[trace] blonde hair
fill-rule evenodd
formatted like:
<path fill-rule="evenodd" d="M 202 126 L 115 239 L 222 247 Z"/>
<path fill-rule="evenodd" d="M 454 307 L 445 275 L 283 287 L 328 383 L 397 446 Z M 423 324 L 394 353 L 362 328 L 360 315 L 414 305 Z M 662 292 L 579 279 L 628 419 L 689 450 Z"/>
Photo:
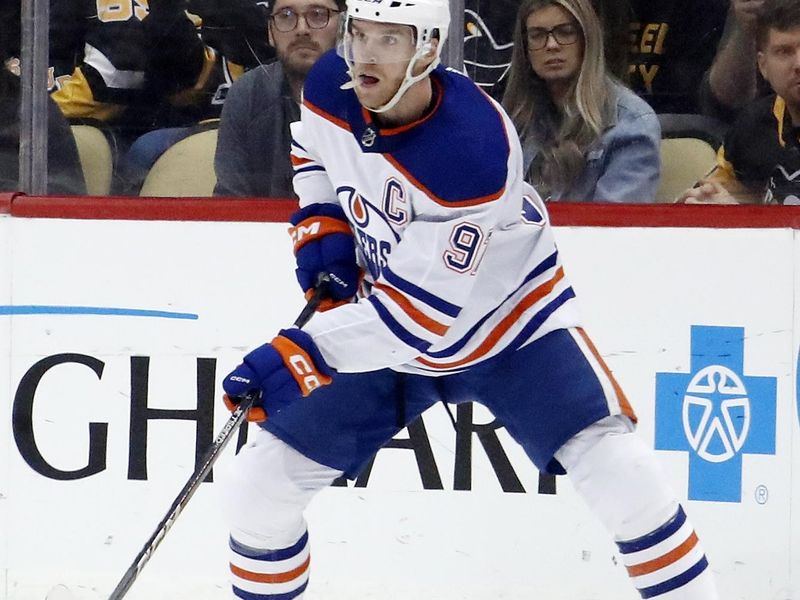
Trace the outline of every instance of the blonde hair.
<path fill-rule="evenodd" d="M 615 99 L 612 90 L 613 79 L 605 64 L 602 29 L 598 16 L 588 0 L 523 0 L 517 14 L 514 32 L 514 43 L 508 81 L 503 102 L 522 140 L 532 136 L 540 148 L 542 182 L 551 189 L 567 189 L 585 167 L 585 154 L 588 147 L 602 132 L 613 118 Z M 583 57 L 578 74 L 559 105 L 555 104 L 544 81 L 534 71 L 529 60 L 526 21 L 531 13 L 551 5 L 561 6 L 574 17 L 582 31 Z"/>

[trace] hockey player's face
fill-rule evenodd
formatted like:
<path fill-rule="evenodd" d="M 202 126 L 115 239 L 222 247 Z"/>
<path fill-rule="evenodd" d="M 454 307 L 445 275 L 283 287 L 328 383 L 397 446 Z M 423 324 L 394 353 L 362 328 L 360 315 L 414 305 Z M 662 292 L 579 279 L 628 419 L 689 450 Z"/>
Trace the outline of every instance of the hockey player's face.
<path fill-rule="evenodd" d="M 276 0 L 272 10 L 269 27 L 269 40 L 276 50 L 278 57 L 289 75 L 305 75 L 324 52 L 335 46 L 339 23 L 339 14 L 336 3 L 332 0 Z"/>
<path fill-rule="evenodd" d="M 550 5 L 528 14 L 526 22 L 528 57 L 534 72 L 548 84 L 567 84 L 577 77 L 583 58 L 583 36 L 579 25 L 568 11 L 559 5 Z"/>
<path fill-rule="evenodd" d="M 353 21 L 348 33 L 352 56 L 355 87 L 355 91 L 362 105 L 368 108 L 375 108 L 387 103 L 399 88 L 404 79 L 409 62 L 416 52 L 416 44 L 414 30 L 410 26 L 366 21 Z"/>
<path fill-rule="evenodd" d="M 800 27 L 785 31 L 770 30 L 766 43 L 758 54 L 758 63 L 762 74 L 777 94 L 782 97 L 793 112 L 800 113 Z M 797 117 L 793 114 L 793 120 Z"/>

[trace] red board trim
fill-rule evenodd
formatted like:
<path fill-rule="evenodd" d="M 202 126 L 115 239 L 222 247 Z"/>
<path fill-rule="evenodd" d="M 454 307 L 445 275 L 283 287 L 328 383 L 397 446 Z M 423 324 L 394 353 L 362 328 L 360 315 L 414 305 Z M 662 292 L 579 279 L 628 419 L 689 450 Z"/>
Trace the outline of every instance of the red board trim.
<path fill-rule="evenodd" d="M 0 213 L 9 213 L 15 217 L 102 220 L 230 221 L 237 222 L 286 222 L 297 207 L 296 200 L 264 198 L 177 198 L 35 196 L 0 194 Z M 548 205 L 552 223 L 559 226 L 733 228 L 789 228 L 800 229 L 800 206 L 759 206 L 640 204 L 561 203 Z"/>

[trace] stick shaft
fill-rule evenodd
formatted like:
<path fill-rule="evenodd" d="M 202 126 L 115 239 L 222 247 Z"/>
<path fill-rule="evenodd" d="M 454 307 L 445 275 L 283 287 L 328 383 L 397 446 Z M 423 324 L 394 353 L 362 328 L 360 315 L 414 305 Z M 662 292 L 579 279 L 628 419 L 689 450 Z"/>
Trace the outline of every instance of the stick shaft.
<path fill-rule="evenodd" d="M 245 419 L 247 411 L 255 401 L 255 395 L 250 395 L 240 402 L 203 457 L 200 465 L 191 476 L 172 503 L 169 509 L 110 595 L 108 600 L 120 600 L 126 594 L 139 574 L 187 504 L 213 467 L 219 456 Z M 321 281 L 293 325 L 300 327 L 304 326 L 315 311 L 324 293 L 326 285 Z"/>

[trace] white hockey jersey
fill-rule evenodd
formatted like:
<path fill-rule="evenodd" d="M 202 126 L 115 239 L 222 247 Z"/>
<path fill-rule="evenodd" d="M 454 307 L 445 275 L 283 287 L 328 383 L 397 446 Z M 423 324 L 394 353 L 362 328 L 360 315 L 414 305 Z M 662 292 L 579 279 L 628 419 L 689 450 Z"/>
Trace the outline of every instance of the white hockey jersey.
<path fill-rule="evenodd" d="M 353 90 L 339 87 L 349 80 L 345 62 L 332 51 L 321 57 L 306 79 L 301 121 L 292 124 L 294 185 L 303 207 L 313 203 L 339 203 L 350 221 L 367 276 L 364 295 L 356 302 L 315 315 L 304 328 L 313 338 L 329 365 L 342 372 L 361 372 L 390 367 L 398 371 L 436 375 L 458 372 L 506 352 L 511 352 L 553 330 L 580 325 L 574 293 L 564 273 L 541 198 L 523 181 L 521 148 L 513 126 L 503 109 L 465 76 L 439 66 L 431 75 L 436 100 L 433 109 L 417 122 L 393 129 L 381 129 L 361 106 Z"/>

